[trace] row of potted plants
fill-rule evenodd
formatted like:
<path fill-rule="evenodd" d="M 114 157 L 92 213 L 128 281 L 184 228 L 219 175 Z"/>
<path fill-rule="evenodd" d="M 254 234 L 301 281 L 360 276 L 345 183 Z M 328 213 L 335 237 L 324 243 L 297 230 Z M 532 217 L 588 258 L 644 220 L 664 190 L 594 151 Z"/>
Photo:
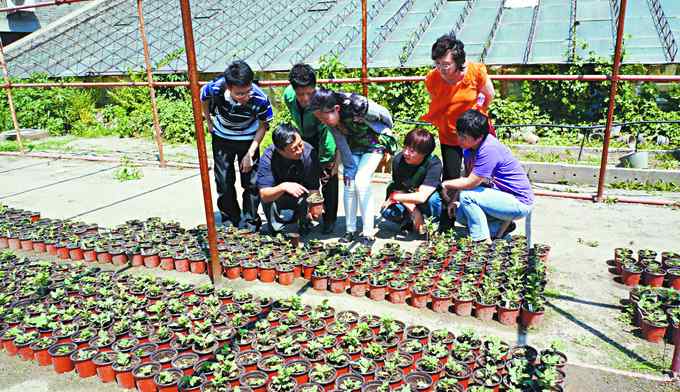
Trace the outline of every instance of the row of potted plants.
<path fill-rule="evenodd" d="M 669 287 L 680 291 L 680 253 L 667 251 L 659 252 L 649 249 L 639 249 L 636 254 L 632 248 L 616 248 L 614 253 L 613 272 L 620 276 L 622 283 L 628 286 L 634 287 L 640 284 L 653 287 Z"/>
<path fill-rule="evenodd" d="M 285 241 L 261 244 L 257 256 L 251 257 L 230 246 L 230 254 L 222 258 L 224 274 L 231 279 L 257 280 L 288 285 L 299 277 L 309 280 L 314 289 L 342 293 L 400 304 L 406 303 L 417 308 L 429 308 L 437 312 L 453 312 L 460 316 L 474 315 L 483 321 L 495 318 L 503 324 L 514 326 L 519 321 L 526 327 L 538 325 L 542 319 L 545 302 L 544 289 L 547 282 L 546 265 L 547 247 L 538 245 L 532 252 L 527 252 L 525 239 L 519 236 L 511 241 L 497 240 L 491 245 L 474 243 L 468 238 L 456 238 L 450 234 L 431 237 L 430 241 L 423 243 L 413 252 L 403 251 L 397 243 L 386 243 L 383 248 L 373 252 L 369 248 L 359 247 L 353 252 L 341 244 L 322 244 L 312 240 L 305 245 L 306 252 L 301 256 L 296 249 L 286 249 Z"/>
<path fill-rule="evenodd" d="M 431 330 L 424 326 L 406 326 L 402 321 L 349 311 L 337 312 L 326 302 L 313 306 L 303 304 L 299 297 L 276 299 L 256 297 L 245 291 L 235 291 L 228 287 L 217 289 L 210 285 L 195 286 L 152 276 L 116 275 L 85 263 L 62 264 L 16 257 L 11 251 L 4 251 L 0 256 L 0 340 L 5 353 L 53 367 L 59 373 L 75 371 L 82 377 L 98 377 L 104 382 L 116 381 L 121 387 L 145 391 L 190 390 L 226 390 L 237 387 L 245 390 L 277 392 L 298 391 L 419 390 L 455 391 L 464 389 L 525 390 L 532 388 L 562 390 L 566 357 L 554 348 L 539 352 L 531 346 L 513 347 L 495 337 L 480 337 L 470 330 L 457 336 L 448 330 Z"/>

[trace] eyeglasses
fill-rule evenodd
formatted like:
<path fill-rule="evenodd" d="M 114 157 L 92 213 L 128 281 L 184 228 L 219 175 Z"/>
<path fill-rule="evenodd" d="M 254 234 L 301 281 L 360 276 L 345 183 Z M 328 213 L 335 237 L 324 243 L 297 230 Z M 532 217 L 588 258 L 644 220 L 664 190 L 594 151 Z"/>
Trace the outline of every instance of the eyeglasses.
<path fill-rule="evenodd" d="M 434 66 L 436 68 L 443 71 L 447 71 L 453 67 L 455 66 L 455 64 L 451 64 L 435 63 Z"/>

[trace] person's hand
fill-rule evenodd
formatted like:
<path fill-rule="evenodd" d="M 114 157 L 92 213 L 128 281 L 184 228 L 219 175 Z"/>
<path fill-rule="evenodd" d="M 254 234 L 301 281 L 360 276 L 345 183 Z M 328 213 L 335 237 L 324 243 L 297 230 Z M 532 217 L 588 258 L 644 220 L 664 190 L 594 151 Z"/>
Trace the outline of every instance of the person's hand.
<path fill-rule="evenodd" d="M 253 166 L 253 162 L 252 155 L 249 151 L 243 158 L 241 161 L 240 165 L 240 169 L 242 173 L 247 173 L 251 171 Z"/>
<path fill-rule="evenodd" d="M 337 170 L 335 162 L 330 162 L 323 165 L 321 174 L 320 179 L 321 184 L 323 185 L 327 184 L 331 177 L 335 174 L 337 174 Z"/>
<path fill-rule="evenodd" d="M 385 200 L 381 207 L 381 210 L 383 210 L 387 208 L 391 205 L 396 203 L 395 201 L 389 198 Z"/>
<path fill-rule="evenodd" d="M 353 180 L 352 178 L 345 176 L 343 176 L 343 180 L 344 186 L 349 187 L 351 184 Z"/>
<path fill-rule="evenodd" d="M 291 182 L 285 182 L 281 184 L 281 185 L 284 191 L 292 196 L 296 198 L 303 196 L 305 194 L 309 193 L 309 191 L 303 186 L 297 183 Z"/>
<path fill-rule="evenodd" d="M 447 207 L 447 213 L 450 219 L 455 219 L 456 211 L 457 206 L 455 201 L 453 201 L 449 203 Z"/>
<path fill-rule="evenodd" d="M 411 213 L 412 218 L 413 222 L 413 226 L 415 231 L 420 234 L 424 234 L 425 225 L 424 227 L 425 221 L 423 215 L 420 210 L 419 211 L 416 207 Z"/>

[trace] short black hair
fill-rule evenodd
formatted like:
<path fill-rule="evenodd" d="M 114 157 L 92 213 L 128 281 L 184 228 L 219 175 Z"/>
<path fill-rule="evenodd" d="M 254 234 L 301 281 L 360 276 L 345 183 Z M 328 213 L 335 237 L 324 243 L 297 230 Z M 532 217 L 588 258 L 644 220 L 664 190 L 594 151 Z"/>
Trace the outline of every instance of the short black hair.
<path fill-rule="evenodd" d="M 282 123 L 275 129 L 272 135 L 272 141 L 275 147 L 280 150 L 283 150 L 289 145 L 295 141 L 295 135 L 299 133 L 297 129 L 293 126 L 287 123 Z"/>
<path fill-rule="evenodd" d="M 470 109 L 463 113 L 456 122 L 456 130 L 459 135 L 465 135 L 476 139 L 485 136 L 489 133 L 489 126 L 488 117 L 476 110 Z"/>
<path fill-rule="evenodd" d="M 254 74 L 251 68 L 245 61 L 241 60 L 236 60 L 231 63 L 226 69 L 224 73 L 225 80 L 227 86 L 236 86 L 241 87 L 246 86 L 250 86 L 254 78 Z"/>
<path fill-rule="evenodd" d="M 316 87 L 316 75 L 314 69 L 308 64 L 303 63 L 299 63 L 294 65 L 291 69 L 289 73 L 288 79 L 294 89 L 301 87 Z"/>
<path fill-rule="evenodd" d="M 341 105 L 342 101 L 339 95 L 334 92 L 334 91 L 322 88 L 318 88 L 314 93 L 310 100 L 310 102 L 308 106 L 308 110 L 313 111 L 328 111 L 334 108 L 335 105 Z"/>
<path fill-rule="evenodd" d="M 406 147 L 411 147 L 417 152 L 424 155 L 429 155 L 434 151 L 436 144 L 434 137 L 431 133 L 426 130 L 422 128 L 416 128 L 407 133 L 405 138 L 404 145 Z"/>
<path fill-rule="evenodd" d="M 466 58 L 463 42 L 457 39 L 454 33 L 449 33 L 439 37 L 432 46 L 431 55 L 432 60 L 435 61 L 445 56 L 448 51 L 451 51 L 454 62 L 458 69 L 464 69 L 464 66 Z"/>

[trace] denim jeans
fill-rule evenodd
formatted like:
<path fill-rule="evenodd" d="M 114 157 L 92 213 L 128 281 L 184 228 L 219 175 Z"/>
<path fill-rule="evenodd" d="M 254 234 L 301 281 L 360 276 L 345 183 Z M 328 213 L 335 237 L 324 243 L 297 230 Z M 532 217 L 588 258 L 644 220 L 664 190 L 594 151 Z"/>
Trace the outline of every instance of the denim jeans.
<path fill-rule="evenodd" d="M 480 186 L 471 190 L 461 191 L 459 197 L 460 205 L 456 211 L 456 221 L 468 227 L 469 233 L 473 240 L 478 241 L 491 238 L 491 233 L 498 235 L 498 231 L 504 221 L 521 219 L 529 214 L 534 206 L 528 205 L 521 202 L 511 194 L 495 189 Z"/>
<path fill-rule="evenodd" d="M 273 202 L 263 203 L 263 207 L 267 220 L 268 229 L 272 233 L 277 233 L 285 229 L 287 225 L 306 220 L 308 211 L 308 206 L 306 200 L 307 195 L 297 198 L 286 193 Z"/>
<path fill-rule="evenodd" d="M 441 197 L 438 191 L 434 191 L 426 202 L 417 205 L 416 208 L 422 213 L 425 218 L 430 217 L 441 226 L 442 222 L 449 220 L 447 210 L 442 208 L 442 202 Z M 411 220 L 410 215 L 404 205 L 400 203 L 396 203 L 396 207 L 384 209 L 382 215 L 387 220 L 397 223 L 402 224 L 409 222 Z"/>

